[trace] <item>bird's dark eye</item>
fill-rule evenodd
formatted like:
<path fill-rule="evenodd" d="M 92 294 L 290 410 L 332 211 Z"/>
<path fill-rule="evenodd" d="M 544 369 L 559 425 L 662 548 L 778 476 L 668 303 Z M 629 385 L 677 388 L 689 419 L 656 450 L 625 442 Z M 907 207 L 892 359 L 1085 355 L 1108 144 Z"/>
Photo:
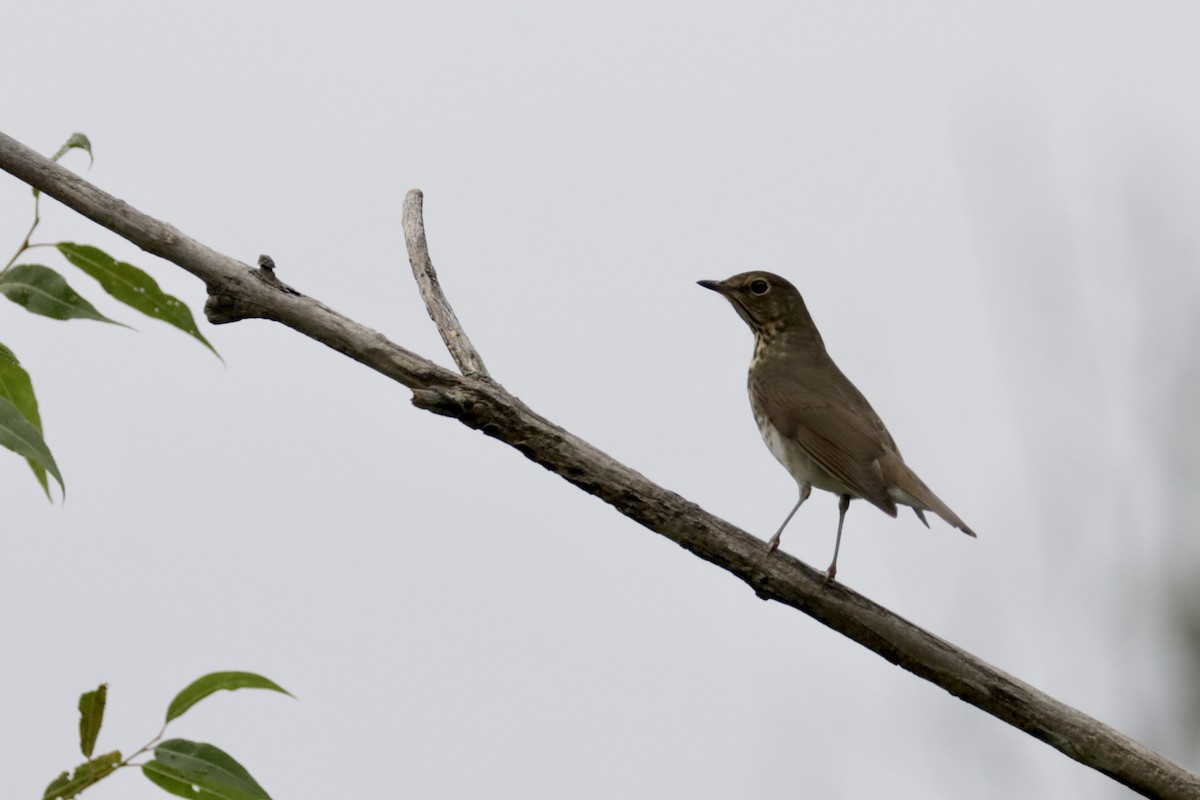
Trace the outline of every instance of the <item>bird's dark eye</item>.
<path fill-rule="evenodd" d="M 763 279 L 756 279 L 750 283 L 749 287 L 752 293 L 759 296 L 766 294 L 770 287 L 768 282 Z"/>

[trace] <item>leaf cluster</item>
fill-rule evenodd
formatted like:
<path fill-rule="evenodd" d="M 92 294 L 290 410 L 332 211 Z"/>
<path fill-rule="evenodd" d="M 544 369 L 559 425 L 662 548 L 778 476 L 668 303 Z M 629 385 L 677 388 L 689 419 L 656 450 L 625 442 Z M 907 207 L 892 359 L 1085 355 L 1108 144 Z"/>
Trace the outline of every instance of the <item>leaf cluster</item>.
<path fill-rule="evenodd" d="M 265 689 L 289 695 L 287 691 L 269 679 L 255 673 L 233 671 L 211 673 L 194 681 L 177 694 L 168 707 L 164 724 L 156 737 L 125 759 L 119 750 L 92 757 L 102 724 L 107 698 L 107 684 L 102 684 L 95 690 L 82 694 L 79 700 L 79 741 L 81 751 L 86 760 L 71 772 L 64 771 L 46 786 L 42 800 L 69 800 L 122 767 L 139 767 L 146 778 L 169 793 L 194 800 L 270 800 L 269 796 L 244 767 L 231 756 L 214 745 L 177 738 L 163 741 L 166 726 L 197 703 L 217 691 L 250 688 Z M 144 754 L 152 754 L 150 759 L 137 761 Z"/>
<path fill-rule="evenodd" d="M 167 323 L 189 335 L 216 354 L 215 350 L 201 333 L 189 308 L 177 298 L 163 291 L 152 277 L 136 266 L 116 259 L 96 247 L 68 242 L 34 243 L 30 241 L 40 222 L 40 192 L 34 188 L 34 219 L 17 251 L 0 272 L 0 294 L 29 312 L 55 320 L 84 319 L 129 327 L 106 316 L 72 287 L 58 271 L 41 263 L 17 263 L 26 252 L 39 248 L 52 248 L 70 264 L 95 280 L 106 293 L 116 300 L 148 317 Z M 0 343 L 0 445 L 25 458 L 47 497 L 51 497 L 48 477 L 53 477 L 65 497 L 65 484 L 60 470 L 44 438 L 43 426 L 30 376 L 11 349 Z M 91 143 L 85 135 L 78 133 L 72 135 L 53 157 L 55 161 L 74 149 L 84 150 L 92 158 Z"/>

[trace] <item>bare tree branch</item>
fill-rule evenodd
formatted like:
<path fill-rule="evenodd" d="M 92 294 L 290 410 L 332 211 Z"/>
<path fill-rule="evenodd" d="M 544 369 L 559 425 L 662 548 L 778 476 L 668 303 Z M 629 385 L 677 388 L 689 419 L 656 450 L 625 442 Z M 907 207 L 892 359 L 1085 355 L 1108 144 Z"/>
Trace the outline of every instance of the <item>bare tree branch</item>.
<path fill-rule="evenodd" d="M 408 192 L 404 201 L 402 223 L 411 266 L 423 301 L 446 346 L 460 370 L 466 376 L 491 380 L 490 376 L 479 354 L 474 348 L 441 290 L 437 275 L 429 255 L 423 220 L 423 194 L 418 188 Z"/>
<path fill-rule="evenodd" d="M 517 449 L 521 454 L 612 505 L 621 513 L 744 581 L 761 597 L 790 605 L 900 666 L 1146 796 L 1156 798 L 1200 798 L 1200 777 L 1160 754 L 924 630 L 840 584 L 822 585 L 822 575 L 783 552 L 763 560 L 763 542 L 658 485 L 532 411 L 514 396 L 489 380 L 459 375 L 439 367 L 310 298 L 279 287 L 248 266 L 212 250 L 105 193 L 64 168 L 0 133 L 0 167 L 148 252 L 171 261 L 205 281 L 210 295 L 209 316 L 216 323 L 254 316 L 278 321 L 411 388 L 414 405 L 453 418 Z"/>

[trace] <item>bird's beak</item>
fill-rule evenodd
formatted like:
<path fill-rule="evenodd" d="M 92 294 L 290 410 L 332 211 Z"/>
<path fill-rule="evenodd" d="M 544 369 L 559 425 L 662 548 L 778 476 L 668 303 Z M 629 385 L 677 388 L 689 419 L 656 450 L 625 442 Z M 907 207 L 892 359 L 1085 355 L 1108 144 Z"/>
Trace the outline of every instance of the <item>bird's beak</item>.
<path fill-rule="evenodd" d="M 724 295 L 728 293 L 728 287 L 723 282 L 708 280 L 701 280 L 697 282 L 700 286 L 717 292 L 720 294 Z"/>

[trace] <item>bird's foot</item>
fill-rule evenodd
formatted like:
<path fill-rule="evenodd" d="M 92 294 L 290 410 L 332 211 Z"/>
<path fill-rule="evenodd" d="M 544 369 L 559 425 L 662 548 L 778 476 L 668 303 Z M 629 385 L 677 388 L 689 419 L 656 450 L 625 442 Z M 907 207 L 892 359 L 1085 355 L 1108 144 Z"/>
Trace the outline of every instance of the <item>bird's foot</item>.
<path fill-rule="evenodd" d="M 777 534 L 770 539 L 767 543 L 766 555 L 768 556 L 778 548 L 780 541 L 780 536 Z"/>
<path fill-rule="evenodd" d="M 822 583 L 823 587 L 834 580 L 837 571 L 836 568 L 836 563 L 834 563 L 825 571 Z"/>

